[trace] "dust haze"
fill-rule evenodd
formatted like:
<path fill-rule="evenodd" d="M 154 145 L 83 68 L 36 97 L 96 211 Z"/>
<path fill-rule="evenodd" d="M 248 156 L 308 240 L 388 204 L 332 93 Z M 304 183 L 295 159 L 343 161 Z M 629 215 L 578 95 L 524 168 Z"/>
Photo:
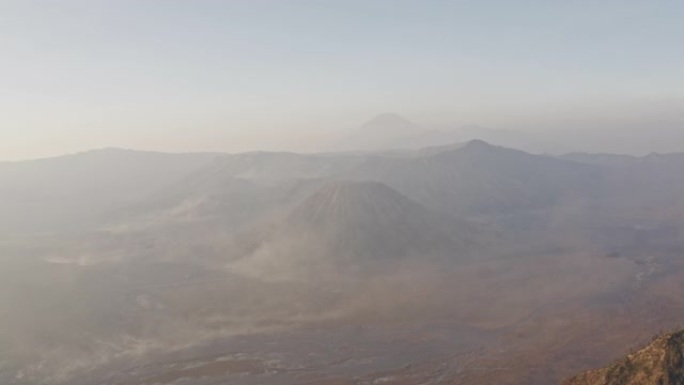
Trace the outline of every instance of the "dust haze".
<path fill-rule="evenodd" d="M 583 385 L 629 384 L 652 385 L 683 381 L 684 333 L 653 335 L 684 327 L 684 60 L 681 49 L 684 9 L 677 1 L 336 0 L 320 1 L 276 1 L 0 0 L 0 385 L 551 385 L 606 365 L 608 369 L 574 377 Z M 634 356 L 627 353 L 650 341 L 654 344 Z"/>
<path fill-rule="evenodd" d="M 369 381 L 385 378 L 484 383 L 500 374 L 513 382 L 542 383 L 558 380 L 582 368 L 580 357 L 589 354 L 604 362 L 654 327 L 676 327 L 684 310 L 684 303 L 661 288 L 681 274 L 684 179 L 681 174 L 683 154 L 635 156 L 580 153 L 554 155 L 542 148 L 553 143 L 472 126 L 471 133 L 507 143 L 509 148 L 479 140 L 437 145 L 453 137 L 451 132 L 424 129 L 396 114 L 382 114 L 352 132 L 340 144 L 345 150 L 304 154 L 276 152 L 174 154 L 108 149 L 44 159 L 0 164 L 2 249 L 1 372 L 5 384 L 180 383 L 196 384 L 231 383 L 305 384 L 314 381 Z M 597 332 L 630 336 L 609 344 L 593 344 Z M 667 305 L 656 317 L 648 315 L 653 300 Z M 528 371 L 533 362 L 555 367 L 553 371 Z M 622 329 L 603 329 L 610 322 L 630 322 Z M 352 147 L 367 134 L 362 146 Z"/>

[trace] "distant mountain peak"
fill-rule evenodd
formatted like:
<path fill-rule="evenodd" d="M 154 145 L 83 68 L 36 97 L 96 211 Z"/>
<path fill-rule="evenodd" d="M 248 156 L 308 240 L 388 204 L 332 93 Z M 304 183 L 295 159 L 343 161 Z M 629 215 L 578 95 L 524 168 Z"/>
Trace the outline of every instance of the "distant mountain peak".
<path fill-rule="evenodd" d="M 376 116 L 369 120 L 366 124 L 413 124 L 413 123 L 401 116 L 395 113 L 384 113 Z"/>
<path fill-rule="evenodd" d="M 419 135 L 425 132 L 420 126 L 394 113 L 385 113 L 376 116 L 344 136 L 334 147 L 338 150 L 360 150 L 364 151 L 373 150 L 386 149 L 394 147 L 390 144 L 399 139 Z"/>
<path fill-rule="evenodd" d="M 390 132 L 396 134 L 407 134 L 414 133 L 420 130 L 418 126 L 412 122 L 397 114 L 393 113 L 385 113 L 376 116 L 367 122 L 362 127 L 363 129 L 368 131 L 372 130 L 377 131 Z"/>
<path fill-rule="evenodd" d="M 480 139 L 475 139 L 467 142 L 463 145 L 463 148 L 488 149 L 494 148 L 497 146 L 492 145 L 485 141 Z"/>

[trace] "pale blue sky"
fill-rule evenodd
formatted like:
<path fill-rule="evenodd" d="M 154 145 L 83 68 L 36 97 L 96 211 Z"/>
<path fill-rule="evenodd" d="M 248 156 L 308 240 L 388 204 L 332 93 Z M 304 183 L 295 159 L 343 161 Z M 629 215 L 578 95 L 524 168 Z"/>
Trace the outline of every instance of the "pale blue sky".
<path fill-rule="evenodd" d="M 250 149 L 311 148 L 336 130 L 353 127 L 375 114 L 392 111 L 422 122 L 461 122 L 520 129 L 549 130 L 563 122 L 608 116 L 614 120 L 636 120 L 662 113 L 676 115 L 684 95 L 684 3 L 680 0 L 468 0 L 320 0 L 316 1 L 260 0 L 0 0 L 0 160 L 52 155 L 96 147 L 113 146 L 177 151 L 182 150 L 240 151 Z"/>

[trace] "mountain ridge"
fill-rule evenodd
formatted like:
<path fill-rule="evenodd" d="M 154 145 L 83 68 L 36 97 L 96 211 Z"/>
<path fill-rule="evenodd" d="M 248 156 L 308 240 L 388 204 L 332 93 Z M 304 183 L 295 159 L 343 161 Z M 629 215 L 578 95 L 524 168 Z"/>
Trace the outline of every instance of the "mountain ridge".
<path fill-rule="evenodd" d="M 577 376 L 564 381 L 561 385 L 684 385 L 684 329 L 656 338 L 650 345 L 605 368 L 585 372 Z"/>

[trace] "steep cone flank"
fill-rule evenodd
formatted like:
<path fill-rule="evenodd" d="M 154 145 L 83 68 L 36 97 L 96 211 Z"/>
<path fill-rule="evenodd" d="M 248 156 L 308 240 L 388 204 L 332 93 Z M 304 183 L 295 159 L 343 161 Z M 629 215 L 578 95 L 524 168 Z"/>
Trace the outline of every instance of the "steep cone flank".
<path fill-rule="evenodd" d="M 392 220 L 407 219 L 410 214 L 426 215 L 421 207 L 387 186 L 376 182 L 341 182 L 326 185 L 303 202 L 294 212 L 291 219 L 295 221 L 305 223 L 316 226 L 347 225 L 361 224 L 369 220 Z"/>
<path fill-rule="evenodd" d="M 430 211 L 387 186 L 376 182 L 357 182 L 355 183 L 336 183 L 325 186 L 297 207 L 287 221 L 288 233 L 300 236 L 312 236 L 326 241 L 331 252 L 362 257 L 389 258 L 413 255 L 417 256 L 431 254 L 458 253 L 458 246 L 455 234 L 460 230 L 453 223 Z"/>

